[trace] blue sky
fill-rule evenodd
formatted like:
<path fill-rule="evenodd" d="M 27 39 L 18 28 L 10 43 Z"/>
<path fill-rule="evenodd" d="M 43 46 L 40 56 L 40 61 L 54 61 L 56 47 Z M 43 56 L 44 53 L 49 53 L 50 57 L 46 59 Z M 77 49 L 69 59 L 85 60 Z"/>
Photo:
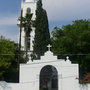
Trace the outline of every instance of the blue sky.
<path fill-rule="evenodd" d="M 61 27 L 63 25 L 71 24 L 73 20 L 80 19 L 90 19 L 90 0 L 43 0 L 43 6 L 46 10 L 48 15 L 49 23 L 50 32 L 53 28 L 54 27 L 56 26 Z M 17 41 L 18 39 L 18 34 L 17 19 L 19 17 L 20 13 L 20 0 L 1 0 L 0 5 L 0 35 L 3 35 L 8 38 L 12 40 Z"/>

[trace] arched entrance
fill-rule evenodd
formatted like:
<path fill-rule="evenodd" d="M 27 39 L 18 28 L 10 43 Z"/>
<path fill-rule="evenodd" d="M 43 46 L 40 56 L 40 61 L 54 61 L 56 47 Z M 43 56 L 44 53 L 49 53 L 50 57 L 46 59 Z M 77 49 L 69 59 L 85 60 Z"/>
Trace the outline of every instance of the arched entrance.
<path fill-rule="evenodd" d="M 51 65 L 47 65 L 45 66 L 41 69 L 40 76 L 40 90 L 58 90 L 58 73 L 55 67 Z"/>

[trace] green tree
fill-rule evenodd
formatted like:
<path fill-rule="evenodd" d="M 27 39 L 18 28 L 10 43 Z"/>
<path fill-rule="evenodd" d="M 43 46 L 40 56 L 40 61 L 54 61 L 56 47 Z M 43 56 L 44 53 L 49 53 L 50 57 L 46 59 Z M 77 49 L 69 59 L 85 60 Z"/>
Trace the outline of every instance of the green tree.
<path fill-rule="evenodd" d="M 59 55 L 59 58 L 63 57 L 64 59 L 65 57 L 65 56 L 69 55 L 72 61 L 72 62 L 77 63 L 81 64 L 80 65 L 80 74 L 84 74 L 83 75 L 88 72 L 90 72 L 89 70 L 90 66 L 89 64 L 90 62 L 90 38 L 89 39 L 90 35 L 90 21 L 86 20 L 77 20 L 73 21 L 73 23 L 71 26 L 70 24 L 65 26 L 62 26 L 62 28 L 57 28 L 56 26 L 52 32 L 52 39 L 51 37 L 52 43 L 52 50 L 54 53 Z"/>
<path fill-rule="evenodd" d="M 15 53 L 17 49 L 17 44 L 11 41 L 6 39 L 2 36 L 0 38 L 0 81 L 3 75 L 5 78 L 5 80 L 10 78 L 6 77 L 8 75 L 5 73 L 9 73 L 9 71 L 9 69 L 11 73 L 14 72 L 12 71 L 17 72 L 16 67 L 17 69 L 17 62 L 15 58 Z M 14 75 L 10 76 L 12 77 Z M 11 68 L 12 67 L 14 68 Z M 14 76 L 14 78 L 15 78 L 15 77 Z M 9 74 L 9 75 L 10 75 L 10 74 Z"/>
<path fill-rule="evenodd" d="M 39 0 L 37 3 L 36 17 L 35 23 L 35 27 L 36 31 L 35 29 L 35 35 L 34 48 L 34 53 L 39 56 L 44 54 L 45 51 L 47 51 L 47 46 L 50 42 L 50 35 L 49 31 L 48 20 L 46 11 L 42 8 L 42 0 Z"/>

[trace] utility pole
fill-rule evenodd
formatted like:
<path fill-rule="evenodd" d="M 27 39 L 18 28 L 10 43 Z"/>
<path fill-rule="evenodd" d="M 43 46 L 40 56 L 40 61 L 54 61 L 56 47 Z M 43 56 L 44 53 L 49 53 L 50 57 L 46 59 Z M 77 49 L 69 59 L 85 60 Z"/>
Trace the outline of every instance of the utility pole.
<path fill-rule="evenodd" d="M 20 69 L 20 63 L 21 51 L 21 38 L 22 26 L 22 20 L 23 8 L 22 9 L 23 0 L 21 2 L 21 14 L 20 19 L 21 17 L 20 24 L 20 33 L 19 40 L 18 53 L 18 64 L 17 62 L 18 66 L 18 83 L 19 81 Z"/>
<path fill-rule="evenodd" d="M 28 61 L 28 37 L 26 33 L 26 61 Z M 27 31 L 26 32 L 27 34 Z"/>

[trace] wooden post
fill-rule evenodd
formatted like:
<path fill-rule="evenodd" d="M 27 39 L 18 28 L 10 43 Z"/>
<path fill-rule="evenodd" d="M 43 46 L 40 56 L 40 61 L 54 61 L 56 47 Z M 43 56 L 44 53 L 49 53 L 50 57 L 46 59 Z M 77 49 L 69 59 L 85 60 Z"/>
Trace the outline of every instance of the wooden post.
<path fill-rule="evenodd" d="M 20 33 L 19 40 L 18 53 L 18 64 L 17 62 L 18 66 L 18 82 L 19 82 L 20 70 L 20 63 L 21 51 L 21 38 L 22 26 L 22 19 L 23 9 L 21 7 L 21 15 L 20 19 L 21 17 L 20 26 Z"/>

